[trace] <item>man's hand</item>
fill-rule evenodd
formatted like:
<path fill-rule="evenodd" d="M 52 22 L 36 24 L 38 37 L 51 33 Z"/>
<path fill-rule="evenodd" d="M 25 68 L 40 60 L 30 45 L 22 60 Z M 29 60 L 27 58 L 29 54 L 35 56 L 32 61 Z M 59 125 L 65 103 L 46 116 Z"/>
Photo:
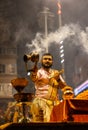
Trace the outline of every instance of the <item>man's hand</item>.
<path fill-rule="evenodd" d="M 35 62 L 34 68 L 33 66 L 32 71 L 36 73 L 38 70 L 37 64 Z"/>

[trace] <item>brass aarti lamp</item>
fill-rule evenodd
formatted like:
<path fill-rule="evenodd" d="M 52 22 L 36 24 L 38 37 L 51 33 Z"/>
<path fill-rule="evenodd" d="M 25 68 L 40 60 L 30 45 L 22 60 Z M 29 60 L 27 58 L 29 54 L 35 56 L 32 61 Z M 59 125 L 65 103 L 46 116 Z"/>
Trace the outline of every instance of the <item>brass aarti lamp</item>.
<path fill-rule="evenodd" d="M 21 93 L 23 90 L 28 84 L 28 80 L 25 78 L 16 78 L 12 80 L 11 79 L 11 83 L 15 90 L 19 93 Z"/>
<path fill-rule="evenodd" d="M 27 112 L 27 108 L 30 108 L 30 104 L 32 103 L 30 103 L 33 98 L 33 94 L 31 93 L 24 93 L 23 90 L 28 84 L 28 80 L 25 78 L 14 78 L 16 79 L 12 79 L 11 82 L 11 83 L 13 87 L 17 92 L 18 93 L 14 94 L 14 97 L 17 102 L 16 106 L 15 106 L 17 109 L 18 115 L 20 116 L 16 117 L 16 118 L 14 122 L 17 123 L 26 123 L 31 121 L 31 117 L 29 109 Z M 14 113 L 14 117 L 15 119 L 15 115 Z"/>

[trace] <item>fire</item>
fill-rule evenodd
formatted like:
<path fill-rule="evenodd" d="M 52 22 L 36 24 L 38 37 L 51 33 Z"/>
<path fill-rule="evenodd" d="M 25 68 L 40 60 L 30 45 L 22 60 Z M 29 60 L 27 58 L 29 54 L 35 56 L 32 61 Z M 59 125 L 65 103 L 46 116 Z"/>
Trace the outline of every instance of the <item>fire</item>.
<path fill-rule="evenodd" d="M 61 6 L 60 2 L 57 3 L 58 7 L 58 14 L 61 14 Z"/>

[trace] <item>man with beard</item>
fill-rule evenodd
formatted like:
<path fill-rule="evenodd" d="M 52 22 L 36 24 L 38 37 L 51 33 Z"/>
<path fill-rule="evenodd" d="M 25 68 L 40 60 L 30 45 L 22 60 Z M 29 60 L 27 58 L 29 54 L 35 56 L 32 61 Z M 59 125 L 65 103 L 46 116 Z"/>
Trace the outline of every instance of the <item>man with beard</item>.
<path fill-rule="evenodd" d="M 53 57 L 50 53 L 46 53 L 44 54 L 43 55 L 41 59 L 41 64 L 43 66 L 39 69 L 37 69 L 36 65 L 33 70 L 33 72 L 31 72 L 31 76 L 30 74 L 31 79 L 35 84 L 35 96 L 33 100 L 31 110 L 33 117 L 33 121 L 36 122 L 41 122 L 41 121 L 45 122 L 49 122 L 50 120 L 50 116 L 52 109 L 54 106 L 55 105 L 59 104 L 59 100 L 58 91 L 59 88 L 62 90 L 63 94 L 65 93 L 63 91 L 67 89 L 63 89 L 68 86 L 67 85 L 63 78 L 62 79 L 61 73 L 63 72 L 53 69 L 52 70 L 53 61 Z M 69 85 L 69 90 L 72 91 L 72 89 Z"/>

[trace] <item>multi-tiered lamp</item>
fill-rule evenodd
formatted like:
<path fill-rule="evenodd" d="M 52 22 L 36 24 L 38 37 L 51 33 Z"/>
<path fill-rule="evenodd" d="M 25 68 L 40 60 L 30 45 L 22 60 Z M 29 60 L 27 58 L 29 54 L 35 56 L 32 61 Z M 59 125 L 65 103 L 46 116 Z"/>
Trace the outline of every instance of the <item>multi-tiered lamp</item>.
<path fill-rule="evenodd" d="M 31 102 L 33 98 L 33 94 L 31 93 L 24 93 L 23 90 L 28 84 L 28 80 L 25 78 L 16 78 L 12 80 L 11 81 L 13 87 L 17 92 L 18 93 L 14 94 L 14 98 L 17 102 L 15 108 L 15 110 L 13 118 L 13 122 L 18 123 L 26 123 L 31 121 L 31 116 L 32 116 L 30 112 L 31 104 L 33 102 Z"/>
<path fill-rule="evenodd" d="M 31 93 L 25 93 L 23 92 L 24 88 L 28 85 L 28 80 L 25 78 L 16 78 L 12 80 L 11 81 L 13 87 L 17 92 L 18 93 L 14 94 L 14 97 L 17 102 L 22 102 L 27 101 L 25 102 L 30 101 L 31 101 L 33 97 L 33 94 Z"/>

